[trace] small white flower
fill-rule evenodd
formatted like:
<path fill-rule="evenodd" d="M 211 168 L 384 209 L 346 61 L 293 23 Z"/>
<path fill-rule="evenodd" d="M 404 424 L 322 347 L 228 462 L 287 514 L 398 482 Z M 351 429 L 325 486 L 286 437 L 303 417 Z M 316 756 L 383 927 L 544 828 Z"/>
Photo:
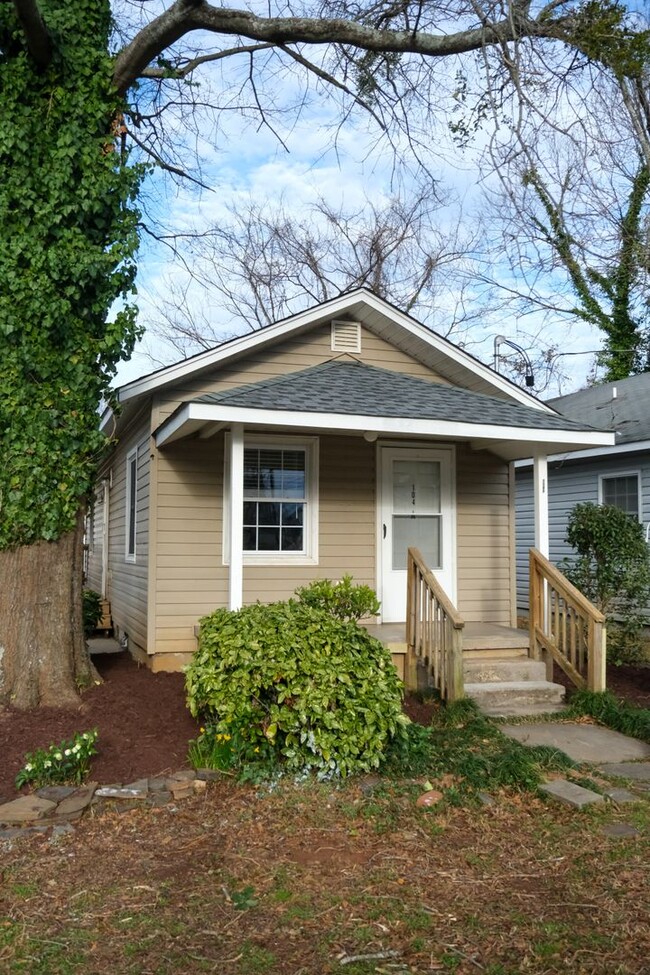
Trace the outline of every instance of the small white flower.
<path fill-rule="evenodd" d="M 33 770 L 33 765 L 28 763 L 28 764 L 25 765 L 25 770 L 28 771 L 28 772 Z"/>
<path fill-rule="evenodd" d="M 50 760 L 46 760 L 44 763 L 44 767 L 46 768 L 50 768 L 52 764 Z"/>
<path fill-rule="evenodd" d="M 53 757 L 58 761 L 62 760 L 62 756 L 61 752 L 56 752 Z"/>
<path fill-rule="evenodd" d="M 64 751 L 64 755 L 66 756 L 70 756 L 72 753 L 71 749 L 67 749 Z"/>

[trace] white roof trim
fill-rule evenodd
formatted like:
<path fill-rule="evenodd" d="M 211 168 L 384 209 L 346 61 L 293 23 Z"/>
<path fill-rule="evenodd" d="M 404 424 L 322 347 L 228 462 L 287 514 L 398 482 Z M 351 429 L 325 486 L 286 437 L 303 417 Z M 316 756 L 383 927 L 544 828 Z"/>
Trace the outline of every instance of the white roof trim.
<path fill-rule="evenodd" d="M 613 434 L 595 431 L 546 430 L 542 428 L 529 428 L 402 417 L 389 417 L 313 412 L 300 412 L 236 407 L 220 404 L 188 402 L 161 424 L 154 434 L 157 448 L 185 437 L 199 429 L 206 423 L 241 423 L 245 425 L 268 425 L 277 428 L 301 428 L 355 432 L 371 431 L 381 435 L 401 434 L 478 441 L 536 444 L 554 447 L 564 444 L 573 448 L 580 444 L 590 447 L 613 441 Z M 481 448 L 489 443 L 479 443 Z"/>
<path fill-rule="evenodd" d="M 513 399 L 543 413 L 555 415 L 557 411 L 536 399 L 446 339 L 438 335 L 381 299 L 364 289 L 359 289 L 330 300 L 276 323 L 227 342 L 217 347 L 165 368 L 157 372 L 126 384 L 117 390 L 119 401 L 123 403 L 135 397 L 181 380 L 195 372 L 217 365 L 233 357 L 252 350 L 268 342 L 273 341 L 305 328 L 321 319 L 326 319 L 344 314 L 354 306 L 362 302 L 392 320 L 406 331 L 427 343 Z"/>
<path fill-rule="evenodd" d="M 600 447 L 591 449 L 577 450 L 551 455 L 547 458 L 549 463 L 575 460 L 590 459 L 620 455 L 650 450 L 650 440 L 645 440 L 606 447 Z M 532 466 L 534 461 L 530 458 L 515 461 L 516 468 Z"/>

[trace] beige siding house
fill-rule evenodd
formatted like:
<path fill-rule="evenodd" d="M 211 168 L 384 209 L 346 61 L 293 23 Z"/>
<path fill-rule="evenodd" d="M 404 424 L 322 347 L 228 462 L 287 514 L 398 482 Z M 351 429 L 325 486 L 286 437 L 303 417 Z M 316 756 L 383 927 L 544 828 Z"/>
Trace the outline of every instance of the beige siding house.
<path fill-rule="evenodd" d="M 286 598 L 309 580 L 350 575 L 376 589 L 382 604 L 382 624 L 405 622 L 407 550 L 415 545 L 466 622 L 506 627 L 515 625 L 514 493 L 511 460 L 536 456 L 536 536 L 543 551 L 545 530 L 544 455 L 603 443 L 610 436 L 564 418 L 457 347 L 365 290 L 358 290 L 130 383 L 118 389 L 119 413 L 104 416 L 104 427 L 117 443 L 100 471 L 91 523 L 87 581 L 109 601 L 116 633 L 133 653 L 156 670 L 181 668 L 195 649 L 197 621 L 216 608 Z"/>

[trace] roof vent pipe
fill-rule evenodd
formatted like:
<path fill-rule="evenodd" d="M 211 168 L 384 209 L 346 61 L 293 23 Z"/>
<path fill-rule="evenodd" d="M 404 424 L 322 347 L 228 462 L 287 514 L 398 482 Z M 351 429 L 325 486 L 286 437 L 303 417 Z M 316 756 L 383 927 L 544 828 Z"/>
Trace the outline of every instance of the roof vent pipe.
<path fill-rule="evenodd" d="M 612 390 L 612 398 L 613 400 L 617 398 L 617 388 L 615 385 Z"/>

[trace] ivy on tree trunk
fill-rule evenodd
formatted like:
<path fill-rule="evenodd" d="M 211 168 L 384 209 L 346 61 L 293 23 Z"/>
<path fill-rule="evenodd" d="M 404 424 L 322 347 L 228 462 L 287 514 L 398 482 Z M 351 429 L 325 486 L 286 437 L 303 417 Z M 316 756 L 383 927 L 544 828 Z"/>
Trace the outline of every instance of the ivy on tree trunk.
<path fill-rule="evenodd" d="M 129 355 L 137 336 L 135 309 L 127 304 L 111 317 L 110 310 L 117 298 L 127 299 L 133 289 L 138 213 L 133 205 L 143 174 L 143 167 L 130 167 L 118 148 L 122 103 L 112 86 L 112 61 L 108 54 L 110 11 L 108 0 L 44 0 L 39 6 L 51 40 L 51 57 L 46 65 L 32 58 L 12 4 L 0 4 L 0 226 L 3 240 L 0 251 L 0 587 L 6 594 L 0 598 L 0 700 L 32 707 L 43 699 L 38 680 L 25 677 L 39 668 L 15 665 L 29 644 L 13 624 L 36 617 L 29 651 L 37 662 L 46 640 L 39 618 L 44 619 L 61 659 L 57 667 L 61 695 L 70 697 L 89 670 L 74 641 L 80 602 L 75 586 L 61 585 L 57 597 L 43 576 L 42 567 L 64 558 L 69 574 L 77 542 L 79 513 L 89 493 L 104 440 L 99 431 L 97 409 L 119 361 Z M 60 602 L 57 612 L 50 604 L 50 599 Z M 19 571 L 20 585 L 10 585 Z"/>

